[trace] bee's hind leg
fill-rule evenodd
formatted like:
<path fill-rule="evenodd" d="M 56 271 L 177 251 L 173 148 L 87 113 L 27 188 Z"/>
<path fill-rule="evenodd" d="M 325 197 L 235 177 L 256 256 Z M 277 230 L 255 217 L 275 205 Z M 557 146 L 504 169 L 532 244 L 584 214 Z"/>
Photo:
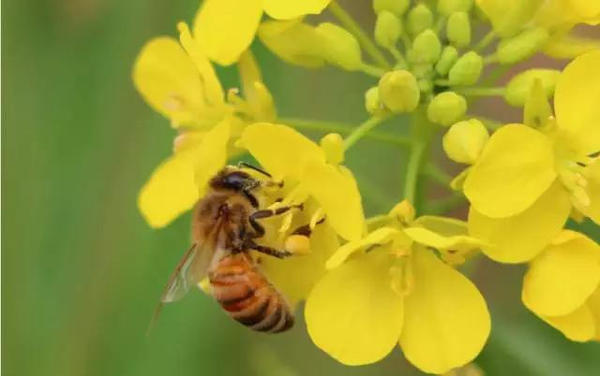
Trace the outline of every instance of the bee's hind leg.
<path fill-rule="evenodd" d="M 262 253 L 282 259 L 294 255 L 291 252 L 283 250 L 279 250 L 271 247 L 259 245 L 253 242 L 250 242 L 247 246 L 251 249 L 256 251 Z"/>

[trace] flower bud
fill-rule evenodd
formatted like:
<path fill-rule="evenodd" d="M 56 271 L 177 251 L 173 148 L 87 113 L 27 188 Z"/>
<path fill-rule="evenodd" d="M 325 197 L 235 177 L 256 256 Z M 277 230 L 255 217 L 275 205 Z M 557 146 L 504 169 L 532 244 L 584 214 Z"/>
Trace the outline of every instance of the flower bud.
<path fill-rule="evenodd" d="M 393 217 L 398 220 L 401 224 L 407 225 L 414 221 L 416 212 L 414 207 L 408 200 L 404 200 L 393 207 L 389 213 L 389 215 Z"/>
<path fill-rule="evenodd" d="M 549 124 L 549 120 L 552 114 L 552 111 L 548 100 L 547 93 L 540 78 L 536 78 L 532 84 L 526 101 L 524 105 L 524 124 L 537 129 L 545 128 Z"/>
<path fill-rule="evenodd" d="M 396 70 L 384 74 L 380 80 L 378 86 L 380 99 L 386 107 L 395 113 L 410 112 L 416 108 L 419 102 L 420 96 L 419 86 L 415 77 L 409 72 L 405 70 Z"/>
<path fill-rule="evenodd" d="M 536 52 L 541 49 L 549 37 L 548 31 L 544 28 L 539 27 L 527 30 L 526 30 L 515 36 L 510 38 L 501 40 L 496 49 L 496 56 L 500 64 L 512 64 L 523 60 L 531 56 Z"/>
<path fill-rule="evenodd" d="M 450 42 L 456 46 L 460 48 L 465 47 L 469 45 L 471 41 L 471 29 L 470 20 L 468 14 L 464 12 L 453 12 L 449 17 L 447 21 L 446 30 L 447 37 Z"/>
<path fill-rule="evenodd" d="M 388 11 L 393 13 L 397 16 L 402 16 L 410 4 L 410 0 L 373 0 L 373 8 L 376 14 L 378 14 L 382 11 Z"/>
<path fill-rule="evenodd" d="M 431 28 L 433 24 L 433 14 L 425 4 L 421 3 L 410 10 L 408 14 L 407 21 L 407 29 L 410 34 L 414 35 L 418 34 L 426 29 Z"/>
<path fill-rule="evenodd" d="M 385 48 L 390 48 L 395 46 L 402 32 L 402 24 L 399 18 L 389 11 L 384 10 L 379 13 L 376 21 L 374 34 L 377 44 Z"/>
<path fill-rule="evenodd" d="M 445 126 L 449 126 L 457 122 L 465 115 L 467 108 L 467 103 L 465 98 L 451 91 L 447 91 L 439 94 L 434 97 L 429 104 L 427 110 L 427 117 L 431 122 Z"/>
<path fill-rule="evenodd" d="M 372 87 L 365 92 L 365 107 L 368 113 L 378 116 L 383 115 L 386 111 L 384 106 L 379 97 L 379 90 L 377 86 Z"/>
<path fill-rule="evenodd" d="M 323 137 L 320 141 L 320 145 L 325 154 L 327 161 L 332 164 L 338 164 L 344 161 L 344 150 L 343 139 L 340 134 L 336 133 L 329 133 Z"/>
<path fill-rule="evenodd" d="M 359 44 L 355 37 L 345 29 L 332 23 L 322 23 L 316 27 L 316 32 L 324 38 L 324 45 L 322 50 L 323 56 L 328 63 L 339 66 L 343 69 L 351 71 L 359 69 L 362 64 L 361 51 Z"/>
<path fill-rule="evenodd" d="M 446 46 L 442 51 L 441 55 L 435 67 L 435 69 L 439 75 L 444 76 L 447 74 L 458 58 L 458 52 L 456 48 L 452 46 Z"/>
<path fill-rule="evenodd" d="M 322 42 L 321 36 L 317 33 L 313 27 L 296 20 L 290 21 L 267 21 L 261 24 L 258 29 L 258 35 L 265 46 L 284 61 L 309 68 L 314 68 L 322 66 L 325 62 L 320 51 Z"/>
<path fill-rule="evenodd" d="M 417 35 L 414 40 L 408 55 L 409 60 L 414 63 L 421 64 L 434 64 L 438 59 L 441 53 L 441 43 L 437 35 L 430 29 L 426 29 Z"/>
<path fill-rule="evenodd" d="M 470 51 L 459 58 L 449 71 L 448 77 L 450 85 L 454 86 L 457 85 L 472 85 L 476 83 L 480 76 L 483 66 L 483 61 L 482 57 L 473 51 Z"/>
<path fill-rule="evenodd" d="M 432 91 L 433 89 L 433 84 L 431 80 L 430 79 L 422 78 L 418 80 L 418 85 L 421 93 L 428 93 Z"/>
<path fill-rule="evenodd" d="M 438 0 L 437 7 L 438 11 L 443 15 L 448 16 L 454 12 L 468 12 L 471 8 L 474 0 Z"/>
<path fill-rule="evenodd" d="M 519 107 L 524 105 L 533 84 L 536 79 L 540 79 L 547 98 L 552 96 L 560 71 L 551 69 L 529 69 L 517 75 L 511 79 L 507 85 L 504 98 L 510 105 Z"/>
<path fill-rule="evenodd" d="M 444 150 L 450 159 L 459 163 L 473 164 L 477 160 L 489 138 L 489 133 L 483 124 L 478 119 L 472 119 L 467 121 L 463 121 L 453 124 L 443 137 L 443 146 Z"/>

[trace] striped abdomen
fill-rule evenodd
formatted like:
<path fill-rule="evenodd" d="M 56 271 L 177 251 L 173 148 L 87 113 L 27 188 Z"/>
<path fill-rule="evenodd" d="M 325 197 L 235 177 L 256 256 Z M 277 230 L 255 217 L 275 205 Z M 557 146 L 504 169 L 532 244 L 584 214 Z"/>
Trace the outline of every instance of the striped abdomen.
<path fill-rule="evenodd" d="M 257 331 L 275 333 L 284 331 L 292 327 L 294 323 L 294 318 L 286 301 L 276 289 L 269 283 L 265 277 L 255 266 L 249 255 L 244 252 L 223 257 L 209 273 L 209 279 L 212 286 L 213 295 L 223 308 L 233 319 L 250 328 Z"/>

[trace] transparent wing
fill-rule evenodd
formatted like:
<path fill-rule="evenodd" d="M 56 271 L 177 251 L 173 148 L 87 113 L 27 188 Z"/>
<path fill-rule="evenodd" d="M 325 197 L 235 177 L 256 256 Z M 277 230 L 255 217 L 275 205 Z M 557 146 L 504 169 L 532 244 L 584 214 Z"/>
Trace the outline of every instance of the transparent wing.
<path fill-rule="evenodd" d="M 168 303 L 176 301 L 182 298 L 191 288 L 195 286 L 206 276 L 209 265 L 213 255 L 213 251 L 203 246 L 203 244 L 195 243 L 188 249 L 171 274 L 166 285 L 160 300 L 163 303 Z"/>

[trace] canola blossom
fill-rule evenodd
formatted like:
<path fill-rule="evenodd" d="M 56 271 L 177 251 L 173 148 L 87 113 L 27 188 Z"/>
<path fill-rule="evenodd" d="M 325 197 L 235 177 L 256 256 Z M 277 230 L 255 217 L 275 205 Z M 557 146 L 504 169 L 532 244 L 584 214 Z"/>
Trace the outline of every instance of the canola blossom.
<path fill-rule="evenodd" d="M 265 181 L 257 195 L 262 209 L 294 208 L 264 221 L 265 233 L 259 243 L 294 254 L 285 260 L 254 254 L 266 276 L 295 306 L 303 302 L 307 333 L 317 347 L 342 364 L 352 366 L 376 363 L 395 350 L 424 373 L 443 374 L 459 369 L 478 369 L 475 363 L 494 326 L 485 298 L 471 274 L 485 257 L 498 264 L 526 264 L 522 285 L 522 305 L 572 342 L 600 341 L 600 245 L 577 223 L 600 224 L 600 40 L 579 35 L 578 29 L 600 24 L 600 2 L 579 0 L 518 1 L 514 0 L 374 0 L 368 16 L 374 29 L 366 31 L 348 10 L 333 0 L 288 1 L 262 0 L 206 0 L 201 3 L 191 29 L 184 22 L 178 23 L 179 38 L 157 37 L 144 44 L 133 66 L 133 84 L 150 107 L 167 119 L 174 131 L 173 152 L 156 168 L 139 192 L 138 208 L 150 227 L 162 228 L 191 209 L 204 194 L 211 177 L 233 161 L 250 158 L 271 177 L 267 179 L 249 168 L 248 172 Z M 355 126 L 340 127 L 307 114 L 304 118 L 284 118 L 276 108 L 277 99 L 265 85 L 261 69 L 251 50 L 259 43 L 286 64 L 312 70 L 327 66 L 349 74 L 363 74 L 371 80 L 365 92 L 354 93 L 364 99 L 364 120 Z M 347 159 L 365 138 L 407 150 L 405 160 L 392 161 L 403 174 L 402 185 L 395 188 L 402 202 L 389 204 L 389 213 L 364 213 L 363 203 L 372 198 L 360 190 Z M 523 113 L 505 124 L 474 108 L 478 98 L 497 98 Z M 224 88 L 211 63 L 238 66 L 238 86 Z M 530 57 L 541 54 L 562 60 L 562 70 L 541 66 Z M 432 181 L 448 191 L 445 199 L 429 198 L 425 186 Z M 453 180 L 442 167 L 446 158 L 464 168 Z M 318 143 L 307 137 L 303 131 L 323 131 Z M 302 225 L 309 229 L 306 236 L 293 232 Z M 460 206 L 466 209 L 463 215 L 452 216 Z"/>

